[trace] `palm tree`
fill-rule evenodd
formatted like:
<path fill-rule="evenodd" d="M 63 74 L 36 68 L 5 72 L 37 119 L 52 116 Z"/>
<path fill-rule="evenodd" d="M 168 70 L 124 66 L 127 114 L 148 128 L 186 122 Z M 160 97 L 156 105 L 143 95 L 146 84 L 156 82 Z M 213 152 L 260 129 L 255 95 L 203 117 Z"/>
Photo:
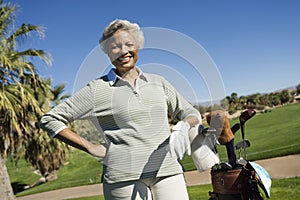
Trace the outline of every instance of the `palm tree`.
<path fill-rule="evenodd" d="M 0 0 L 0 199 L 14 199 L 14 195 L 10 183 L 6 167 L 6 157 L 11 156 L 17 159 L 21 157 L 27 158 L 34 167 L 39 169 L 44 175 L 58 168 L 61 164 L 65 156 L 65 151 L 59 142 L 55 140 L 51 141 L 47 134 L 39 130 L 36 123 L 45 111 L 49 110 L 49 106 L 51 101 L 60 95 L 55 95 L 55 91 L 51 87 L 51 81 L 43 80 L 36 71 L 34 64 L 28 61 L 29 58 L 36 57 L 44 61 L 48 65 L 52 63 L 50 57 L 44 50 L 30 49 L 22 51 L 18 51 L 18 43 L 28 38 L 31 33 L 37 33 L 39 37 L 44 35 L 41 27 L 28 24 L 23 24 L 17 29 L 13 31 L 15 18 L 14 14 L 17 9 L 17 7 L 8 3 L 4 3 Z"/>
<path fill-rule="evenodd" d="M 27 132 L 23 133 L 23 137 L 26 137 L 26 143 L 23 143 L 23 147 L 26 147 L 24 152 L 21 151 L 20 157 L 24 157 L 35 169 L 40 171 L 40 174 L 44 177 L 47 182 L 49 175 L 53 174 L 57 174 L 57 171 L 64 162 L 65 161 L 67 146 L 63 143 L 58 140 L 50 138 L 46 132 L 38 128 L 37 120 L 38 122 L 42 116 L 35 113 L 35 117 L 31 119 L 30 127 Z M 70 97 L 67 95 L 63 95 L 64 87 L 66 87 L 62 84 L 57 86 L 53 89 L 49 87 L 51 84 L 51 80 L 49 79 L 41 82 L 37 93 L 39 97 L 37 98 L 39 106 L 42 110 L 42 114 L 48 111 L 50 107 L 48 106 L 51 104 L 55 105 L 65 98 Z"/>

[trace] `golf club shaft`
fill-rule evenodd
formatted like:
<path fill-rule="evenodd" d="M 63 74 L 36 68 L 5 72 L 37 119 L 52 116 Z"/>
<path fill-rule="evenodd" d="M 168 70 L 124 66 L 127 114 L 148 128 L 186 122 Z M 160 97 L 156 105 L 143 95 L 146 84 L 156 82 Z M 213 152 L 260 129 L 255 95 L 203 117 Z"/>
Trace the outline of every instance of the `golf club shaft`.
<path fill-rule="evenodd" d="M 230 165 L 234 168 L 236 164 L 236 156 L 234 146 L 234 139 L 231 140 L 231 141 L 225 144 L 226 145 L 226 149 L 228 157 L 228 161 Z"/>
<path fill-rule="evenodd" d="M 245 129 L 243 124 L 241 127 L 242 137 L 242 141 L 245 142 Z M 244 144 L 243 148 L 244 152 L 244 158 L 247 160 L 246 148 Z"/>
<path fill-rule="evenodd" d="M 236 164 L 236 155 L 234 145 L 234 139 L 231 140 L 231 141 L 225 144 L 227 153 L 228 159 L 229 164 L 234 168 Z M 234 124 L 231 128 L 232 133 L 235 134 L 235 132 L 239 130 L 240 126 L 240 125 L 241 124 L 238 123 Z"/>

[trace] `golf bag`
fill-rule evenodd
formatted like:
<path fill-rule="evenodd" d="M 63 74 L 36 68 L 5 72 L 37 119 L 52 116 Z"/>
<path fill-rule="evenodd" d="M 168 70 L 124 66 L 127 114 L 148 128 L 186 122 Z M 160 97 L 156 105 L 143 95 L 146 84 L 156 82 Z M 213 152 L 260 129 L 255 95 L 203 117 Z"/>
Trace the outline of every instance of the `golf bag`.
<path fill-rule="evenodd" d="M 224 169 L 219 163 L 212 167 L 211 172 L 211 179 L 213 187 L 213 192 L 209 192 L 210 200 L 261 200 L 263 199 L 260 194 L 258 187 L 259 181 L 257 177 L 256 173 L 252 166 L 248 163 L 232 169 Z"/>
<path fill-rule="evenodd" d="M 209 130 L 215 129 L 217 131 L 219 130 L 220 134 L 217 133 L 219 132 L 213 133 L 218 135 L 218 140 L 221 145 L 225 145 L 229 162 L 217 163 L 211 167 L 211 180 L 213 188 L 213 192 L 209 192 L 210 200 L 263 200 L 259 188 L 261 188 L 267 198 L 270 198 L 271 179 L 267 171 L 261 166 L 255 162 L 247 161 L 246 148 L 250 146 L 250 142 L 245 139 L 245 133 L 244 126 L 246 121 L 247 121 L 255 115 L 256 111 L 251 109 L 248 109 L 241 113 L 239 120 L 241 121 L 230 128 L 229 120 L 224 111 L 220 110 L 212 111 L 207 117 L 207 121 L 210 126 Z M 242 141 L 234 145 L 234 140 L 235 132 L 239 130 L 241 128 L 242 137 Z M 242 148 L 244 152 L 245 159 L 241 157 L 239 152 L 239 158 L 237 161 L 236 150 L 241 151 Z M 201 133 L 205 133 L 203 128 Z"/>

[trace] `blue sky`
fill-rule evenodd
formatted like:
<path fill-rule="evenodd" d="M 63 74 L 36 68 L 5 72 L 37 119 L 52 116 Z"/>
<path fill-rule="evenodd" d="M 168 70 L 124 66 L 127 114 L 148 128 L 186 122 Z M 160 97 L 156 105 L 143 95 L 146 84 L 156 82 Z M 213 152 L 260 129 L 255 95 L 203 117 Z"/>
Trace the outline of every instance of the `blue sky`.
<path fill-rule="evenodd" d="M 51 67 L 39 65 L 38 70 L 43 76 L 52 78 L 54 84 L 65 83 L 67 92 L 71 94 L 77 87 L 73 85 L 83 71 L 88 71 L 81 67 L 87 63 L 88 57 L 98 48 L 98 41 L 105 26 L 111 21 L 117 18 L 130 20 L 137 23 L 142 27 L 158 27 L 176 31 L 183 34 L 201 46 L 214 63 L 220 75 L 226 95 L 236 92 L 239 96 L 257 93 L 269 93 L 284 88 L 300 84 L 300 2 L 296 0 L 288 0 L 218 1 L 214 0 L 174 1 L 167 0 L 163 1 L 154 0 L 150 1 L 111 1 L 89 0 L 84 1 L 58 0 L 9 0 L 20 7 L 17 17 L 17 23 L 29 23 L 45 27 L 45 39 L 36 41 L 32 41 L 24 45 L 48 51 L 52 55 L 53 63 Z M 178 90 L 191 101 L 204 101 L 210 98 L 211 94 L 205 81 L 205 77 L 195 76 L 187 61 L 166 51 L 150 50 L 141 51 L 140 59 L 137 65 L 148 65 L 154 63 L 161 66 L 154 69 L 173 83 Z M 90 73 L 90 79 L 100 76 L 104 66 L 100 66 L 95 62 L 92 67 L 94 71 Z M 192 87 L 195 98 L 191 98 L 185 87 Z M 189 49 L 188 54 L 197 54 L 197 50 Z M 199 82 L 195 79 L 203 79 Z M 99 59 L 106 59 L 100 56 Z"/>

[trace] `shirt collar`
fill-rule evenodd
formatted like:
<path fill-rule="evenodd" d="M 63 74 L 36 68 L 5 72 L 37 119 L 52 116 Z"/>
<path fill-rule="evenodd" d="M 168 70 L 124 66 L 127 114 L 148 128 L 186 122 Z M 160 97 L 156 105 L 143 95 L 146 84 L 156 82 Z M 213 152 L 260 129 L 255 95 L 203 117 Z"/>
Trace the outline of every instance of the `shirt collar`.
<path fill-rule="evenodd" d="M 116 69 L 114 68 L 110 69 L 110 70 L 106 76 L 110 85 L 110 86 L 114 85 L 117 79 Z"/>
<path fill-rule="evenodd" d="M 114 68 L 110 69 L 110 70 L 106 76 L 110 85 L 111 86 L 112 86 L 116 83 L 118 79 L 122 79 L 121 77 L 117 75 L 116 70 L 117 69 Z M 138 77 L 139 78 L 143 79 L 143 80 L 147 81 L 147 77 L 146 79 L 145 75 L 140 68 L 137 68 L 139 72 Z"/>

